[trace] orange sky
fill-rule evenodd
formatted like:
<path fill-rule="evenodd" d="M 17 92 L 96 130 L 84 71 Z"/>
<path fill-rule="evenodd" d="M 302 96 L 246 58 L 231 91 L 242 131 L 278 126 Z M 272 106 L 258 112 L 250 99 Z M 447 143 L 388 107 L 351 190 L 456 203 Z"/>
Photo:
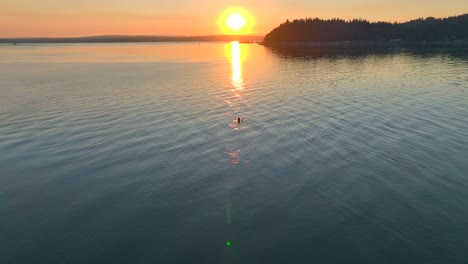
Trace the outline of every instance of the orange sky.
<path fill-rule="evenodd" d="M 240 6 L 250 11 L 256 22 L 251 34 L 263 35 L 287 19 L 310 17 L 316 17 L 327 18 L 338 17 L 346 19 L 357 18 L 364 18 L 374 21 L 378 20 L 389 21 L 403 21 L 415 18 L 428 16 L 443 17 L 468 13 L 468 0 L 462 0 L 307 0 L 264 0 L 250 1 L 244 0 L 234 1 L 216 0 L 109 0 L 81 0 L 77 1 L 61 0 L 13 0 L 0 3 L 0 37 L 54 37 L 104 35 L 201 35 L 219 34 L 223 31 L 218 25 L 218 19 L 223 10 L 231 6 Z"/>

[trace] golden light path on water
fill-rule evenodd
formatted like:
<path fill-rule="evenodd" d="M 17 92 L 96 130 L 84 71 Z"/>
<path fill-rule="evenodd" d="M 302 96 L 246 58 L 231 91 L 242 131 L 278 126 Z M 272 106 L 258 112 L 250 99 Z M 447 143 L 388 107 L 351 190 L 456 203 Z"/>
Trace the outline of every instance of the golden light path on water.
<path fill-rule="evenodd" d="M 240 43 L 236 41 L 226 45 L 226 54 L 229 58 L 231 63 L 231 69 L 232 73 L 231 82 L 232 86 L 231 90 L 234 94 L 235 97 L 241 97 L 241 91 L 245 89 L 245 84 L 243 79 L 242 68 L 242 62 L 246 55 L 245 52 L 243 55 Z M 228 231 L 232 221 L 231 199 L 230 192 L 230 187 L 226 182 L 226 223 L 228 226 Z M 238 146 L 232 149 L 228 149 L 227 153 L 230 157 L 232 165 L 237 166 L 240 162 L 240 157 L 241 149 L 237 144 L 233 144 Z M 236 131 L 240 131 L 241 122 L 240 124 L 236 118 L 244 118 L 236 116 L 234 122 L 230 125 L 231 129 Z M 226 244 L 227 247 L 231 247 L 232 241 L 229 239 L 227 239 Z M 236 106 L 229 102 L 230 107 L 238 107 Z M 235 112 L 240 112 L 239 109 Z"/>
<path fill-rule="evenodd" d="M 238 41 L 231 43 L 231 57 L 232 79 L 232 84 L 234 88 L 233 91 L 240 91 L 244 89 L 244 83 L 242 73 L 242 61 L 241 47 Z M 240 94 L 236 92 L 235 96 L 240 96 Z"/>

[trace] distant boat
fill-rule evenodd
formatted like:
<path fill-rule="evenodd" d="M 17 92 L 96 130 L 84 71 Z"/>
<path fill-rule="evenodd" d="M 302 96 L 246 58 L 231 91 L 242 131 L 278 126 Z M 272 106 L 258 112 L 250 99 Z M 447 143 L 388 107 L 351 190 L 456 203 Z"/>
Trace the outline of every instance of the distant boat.
<path fill-rule="evenodd" d="M 17 43 L 13 43 L 12 45 L 17 45 Z"/>

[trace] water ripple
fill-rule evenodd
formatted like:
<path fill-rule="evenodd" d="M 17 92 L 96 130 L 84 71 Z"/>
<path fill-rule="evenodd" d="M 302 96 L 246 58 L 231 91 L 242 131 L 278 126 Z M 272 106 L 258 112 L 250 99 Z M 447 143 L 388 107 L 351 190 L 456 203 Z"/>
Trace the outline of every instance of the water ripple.
<path fill-rule="evenodd" d="M 223 263 L 229 254 L 231 263 L 291 262 L 298 263 L 325 261 L 371 263 L 396 262 L 399 256 L 412 263 L 459 263 L 467 258 L 464 241 L 468 234 L 466 189 L 468 185 L 466 158 L 468 154 L 468 64 L 465 57 L 455 53 L 397 51 L 364 55 L 314 54 L 308 55 L 274 52 L 257 45 L 240 45 L 240 51 L 248 53 L 243 60 L 232 60 L 224 51 L 231 46 L 217 43 L 203 48 L 193 44 L 166 46 L 137 46 L 152 53 L 145 58 L 137 48 L 128 45 L 24 47 L 22 55 L 0 46 L 0 56 L 11 63 L 0 62 L 0 154 L 0 207 L 2 238 L 0 263 L 27 263 L 32 259 L 41 263 L 86 263 L 88 256 L 96 256 L 100 263 L 150 263 L 184 263 L 190 258 L 205 263 Z M 225 242 L 231 240 L 233 253 L 226 251 Z M 233 66 L 241 77 L 233 83 Z M 238 116 L 245 120 L 240 123 L 234 121 Z"/>

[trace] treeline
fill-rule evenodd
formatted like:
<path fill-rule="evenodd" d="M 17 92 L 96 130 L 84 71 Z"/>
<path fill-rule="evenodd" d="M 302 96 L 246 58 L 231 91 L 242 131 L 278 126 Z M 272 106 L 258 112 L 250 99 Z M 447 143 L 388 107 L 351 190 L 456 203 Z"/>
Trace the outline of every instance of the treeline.
<path fill-rule="evenodd" d="M 394 41 L 417 42 L 432 42 L 445 41 L 468 40 L 468 14 L 458 16 L 440 19 L 432 17 L 418 19 L 403 23 L 375 22 L 370 22 L 364 19 L 345 20 L 336 18 L 328 20 L 324 20 L 317 18 L 298 19 L 291 21 L 288 20 L 280 25 L 265 36 L 263 44 L 270 44 L 284 42 L 325 42 L 348 41 Z"/>

